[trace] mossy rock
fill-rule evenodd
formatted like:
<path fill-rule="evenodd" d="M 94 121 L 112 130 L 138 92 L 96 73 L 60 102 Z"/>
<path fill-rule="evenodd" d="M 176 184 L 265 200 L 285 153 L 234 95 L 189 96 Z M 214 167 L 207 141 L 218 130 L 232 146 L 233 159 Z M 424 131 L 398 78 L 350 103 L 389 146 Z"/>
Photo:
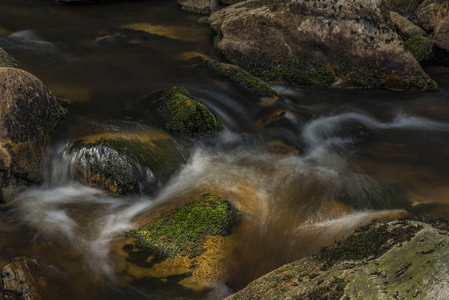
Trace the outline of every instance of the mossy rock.
<path fill-rule="evenodd" d="M 356 1 L 345 1 L 335 6 L 335 1 L 321 0 L 319 6 L 316 1 L 299 1 L 285 0 L 279 1 L 249 0 L 223 8 L 211 15 L 209 19 L 211 28 L 215 34 L 214 45 L 219 54 L 232 64 L 241 67 L 252 75 L 267 81 L 289 82 L 294 84 L 337 87 L 355 87 L 375 89 L 395 88 L 397 83 L 391 86 L 390 76 L 395 73 L 405 89 L 436 90 L 435 82 L 430 79 L 410 52 L 405 49 L 403 40 L 393 29 L 385 3 L 381 1 L 365 1 L 363 5 Z"/>
<path fill-rule="evenodd" d="M 381 299 L 385 298 L 416 299 L 434 299 L 448 291 L 445 285 L 449 254 L 448 250 L 449 240 L 447 229 L 448 219 L 444 221 L 430 217 L 429 223 L 416 222 L 417 220 L 425 222 L 429 217 L 408 217 L 408 218 L 390 222 L 382 221 L 374 221 L 369 224 L 358 227 L 352 235 L 345 239 L 322 249 L 319 253 L 290 264 L 285 265 L 270 273 L 250 283 L 246 288 L 227 298 L 228 300 L 243 299 Z"/>
<path fill-rule="evenodd" d="M 118 195 L 141 194 L 153 194 L 157 187 L 165 183 L 176 170 L 185 160 L 182 148 L 182 144 L 173 139 L 169 135 L 157 130 L 146 130 L 141 132 L 124 134 L 107 133 L 90 135 L 79 139 L 69 145 L 67 151 L 76 158 L 74 169 L 76 179 L 86 184 L 104 189 Z"/>
<path fill-rule="evenodd" d="M 183 52 L 178 57 L 184 60 L 187 60 L 191 63 L 197 65 L 203 65 L 209 68 L 214 71 L 218 74 L 227 78 L 248 91 L 253 93 L 257 95 L 266 96 L 276 96 L 280 94 L 277 91 L 261 79 L 257 77 L 252 75 L 248 72 L 238 66 L 218 61 L 207 56 L 196 52 Z"/>
<path fill-rule="evenodd" d="M 416 35 L 412 37 L 411 38 L 407 39 L 405 43 L 407 47 L 412 53 L 417 60 L 421 63 L 423 62 L 430 61 L 432 58 L 434 54 L 434 49 L 432 41 L 428 38 L 421 35 Z"/>
<path fill-rule="evenodd" d="M 200 254 L 205 250 L 200 248 L 208 235 L 225 236 L 230 233 L 237 220 L 237 211 L 227 199 L 204 196 L 199 201 L 185 206 L 175 213 L 164 218 L 155 223 L 148 224 L 139 230 L 129 232 L 129 234 L 137 239 L 138 246 L 151 252 L 156 252 L 162 255 L 174 257 L 180 254 L 188 255 L 192 258 Z"/>
<path fill-rule="evenodd" d="M 166 128 L 169 130 L 185 136 L 195 136 L 222 130 L 224 127 L 220 120 L 205 106 L 190 94 L 188 90 L 182 87 L 173 87 L 165 92 L 159 102 L 158 108 L 165 122 Z"/>
<path fill-rule="evenodd" d="M 203 293 L 218 281 L 224 282 L 230 275 L 228 271 L 229 262 L 225 262 L 227 257 L 232 251 L 232 244 L 229 239 L 234 227 L 240 220 L 239 213 L 229 201 L 223 198 L 209 195 L 204 195 L 198 198 L 174 203 L 151 210 L 142 219 L 150 221 L 137 229 L 130 231 L 118 241 L 113 249 L 116 265 L 123 280 L 134 286 L 146 286 L 156 284 L 150 289 L 155 293 L 167 293 L 167 284 L 172 297 L 182 295 Z"/>

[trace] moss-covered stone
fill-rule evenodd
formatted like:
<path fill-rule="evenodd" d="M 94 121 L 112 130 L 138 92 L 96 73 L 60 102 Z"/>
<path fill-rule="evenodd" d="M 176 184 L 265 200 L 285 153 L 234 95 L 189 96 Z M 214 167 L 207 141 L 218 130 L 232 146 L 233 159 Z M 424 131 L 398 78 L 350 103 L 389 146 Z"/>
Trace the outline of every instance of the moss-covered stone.
<path fill-rule="evenodd" d="M 414 56 L 420 63 L 426 61 L 430 60 L 432 57 L 434 50 L 432 42 L 430 39 L 421 35 L 416 35 L 406 40 L 406 42 L 405 43 L 407 47 L 412 53 Z"/>
<path fill-rule="evenodd" d="M 405 89 L 414 88 L 429 90 L 435 89 L 435 83 L 427 76 L 411 53 L 404 48 L 403 40 L 393 31 L 388 12 L 384 4 L 378 1 L 367 1 L 362 5 L 357 1 L 343 0 L 338 6 L 332 0 L 323 0 L 318 4 L 314 1 L 289 1 L 250 0 L 221 9 L 209 17 L 211 27 L 217 36 L 214 46 L 220 54 L 233 64 L 266 81 L 285 81 L 296 84 L 341 87 L 351 86 L 376 89 L 397 88 L 399 82 L 390 80 L 392 73 L 396 74 Z"/>
<path fill-rule="evenodd" d="M 229 258 L 235 249 L 232 235 L 233 227 L 240 219 L 238 212 L 228 200 L 207 194 L 198 197 L 190 196 L 161 203 L 140 216 L 136 222 L 136 230 L 127 232 L 126 236 L 122 236 L 112 248 L 112 256 L 121 279 L 130 285 L 151 289 L 151 293 L 165 296 L 176 297 L 204 293 L 218 282 L 226 282 L 232 275 Z"/>
<path fill-rule="evenodd" d="M 263 96 L 276 96 L 280 94 L 269 85 L 265 82 L 259 78 L 250 74 L 250 73 L 235 65 L 224 63 L 214 59 L 202 54 L 194 52 L 185 52 L 178 56 L 182 59 L 187 60 L 196 65 L 204 65 L 216 72 L 216 73 L 229 79 L 242 87 L 247 90 L 255 94 Z"/>
<path fill-rule="evenodd" d="M 220 120 L 206 107 L 188 92 L 188 90 L 182 87 L 174 87 L 165 92 L 160 101 L 159 109 L 165 121 L 166 128 L 171 131 L 188 136 L 194 136 L 221 130 L 224 128 Z"/>
<path fill-rule="evenodd" d="M 227 236 L 230 233 L 237 220 L 237 211 L 227 199 L 204 196 L 199 201 L 185 206 L 175 213 L 164 218 L 155 223 L 148 224 L 139 230 L 129 232 L 129 234 L 137 239 L 137 245 L 146 250 L 168 256 L 174 257 L 181 253 L 193 257 L 198 255 L 205 251 L 201 246 L 205 241 L 206 236 L 211 235 Z"/>

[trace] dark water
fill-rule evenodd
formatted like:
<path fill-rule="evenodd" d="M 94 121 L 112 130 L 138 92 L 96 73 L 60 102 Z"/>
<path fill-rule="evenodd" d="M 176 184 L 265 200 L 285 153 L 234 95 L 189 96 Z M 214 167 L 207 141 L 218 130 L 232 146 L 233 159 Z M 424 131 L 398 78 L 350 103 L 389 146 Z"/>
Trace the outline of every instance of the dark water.
<path fill-rule="evenodd" d="M 198 16 L 179 10 L 175 1 L 130 1 L 91 5 L 63 6 L 46 1 L 0 0 L 0 25 L 11 31 L 10 35 L 0 38 L 0 45 L 16 59 L 20 67 L 39 77 L 69 109 L 71 113 L 54 135 L 46 184 L 20 195 L 10 207 L 2 207 L 0 213 L 0 266 L 19 254 L 38 257 L 45 265 L 43 272 L 47 285 L 45 299 L 150 299 L 191 297 L 155 288 L 148 281 L 137 284 L 122 281 L 114 266 L 114 255 L 109 252 L 114 237 L 131 226 L 134 217 L 158 203 L 192 194 L 211 192 L 227 197 L 239 208 L 251 215 L 231 236 L 234 250 L 228 259 L 234 277 L 204 297 L 219 299 L 278 266 L 308 255 L 350 232 L 356 226 L 376 217 L 395 217 L 409 213 L 425 212 L 449 215 L 449 68 L 430 67 L 426 70 L 440 84 L 440 91 L 433 93 L 391 91 L 341 90 L 273 85 L 283 95 L 278 98 L 258 98 L 206 69 L 191 66 L 182 59 L 184 52 L 196 51 L 216 58 L 207 26 L 198 23 Z M 186 86 L 225 122 L 227 130 L 215 137 L 185 142 L 183 153 L 188 161 L 154 195 L 135 198 L 112 197 L 97 190 L 53 179 L 65 176 L 70 153 L 64 156 L 64 147 L 71 139 L 101 131 L 117 134 L 150 134 L 164 129 L 151 119 L 144 125 L 135 122 L 146 117 L 130 113 L 130 109 L 141 97 L 175 85 Z M 281 141 L 300 150 L 300 156 L 287 157 L 269 152 L 272 141 Z M 122 29 L 128 25 L 144 23 L 154 34 L 136 34 Z M 279 121 L 270 123 L 268 116 L 284 111 Z"/>

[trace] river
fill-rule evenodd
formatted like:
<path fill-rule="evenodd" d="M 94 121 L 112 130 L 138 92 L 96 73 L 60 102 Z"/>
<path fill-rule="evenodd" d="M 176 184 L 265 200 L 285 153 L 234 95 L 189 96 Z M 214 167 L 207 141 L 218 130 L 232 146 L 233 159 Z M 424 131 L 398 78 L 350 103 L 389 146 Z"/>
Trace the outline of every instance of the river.
<path fill-rule="evenodd" d="M 37 76 L 71 112 L 55 131 L 47 159 L 46 182 L 42 187 L 35 187 L 17 196 L 10 206 L 0 205 L 0 266 L 6 265 L 14 256 L 38 257 L 44 267 L 42 274 L 46 282 L 45 299 L 184 299 L 197 298 L 220 299 L 258 277 L 281 265 L 311 254 L 349 233 L 357 226 L 375 218 L 393 218 L 410 213 L 449 214 L 449 67 L 426 66 L 427 73 L 438 82 L 440 89 L 436 92 L 344 90 L 273 85 L 282 95 L 277 98 L 261 98 L 250 93 L 205 68 L 191 66 L 181 59 L 183 52 L 194 51 L 219 59 L 213 48 L 208 26 L 198 23 L 199 16 L 180 10 L 175 1 L 128 1 L 74 6 L 54 5 L 52 1 L 0 0 L 0 25 L 12 32 L 0 39 L 0 46 L 14 57 L 21 68 Z M 115 236 L 130 228 L 134 218 L 156 204 L 188 194 L 204 192 L 216 193 L 229 198 L 252 217 L 234 232 L 235 254 L 230 259 L 235 277 L 205 295 L 184 295 L 143 282 L 136 284 L 121 281 L 114 266 L 111 246 Z M 140 124 L 126 112 L 143 96 L 177 85 L 186 87 L 222 120 L 227 130 L 215 136 L 188 140 L 180 151 L 186 161 L 172 177 L 152 194 L 135 197 L 114 197 L 97 189 L 81 186 L 71 181 L 68 161 L 77 153 L 64 153 L 65 146 L 78 136 L 101 130 L 125 135 L 164 130 L 159 123 Z M 300 150 L 300 155 L 288 156 L 272 153 L 269 146 L 272 141 L 281 141 Z M 124 29 L 128 24 L 144 23 L 154 34 L 134 34 Z M 280 120 L 269 123 L 269 116 L 280 112 Z"/>

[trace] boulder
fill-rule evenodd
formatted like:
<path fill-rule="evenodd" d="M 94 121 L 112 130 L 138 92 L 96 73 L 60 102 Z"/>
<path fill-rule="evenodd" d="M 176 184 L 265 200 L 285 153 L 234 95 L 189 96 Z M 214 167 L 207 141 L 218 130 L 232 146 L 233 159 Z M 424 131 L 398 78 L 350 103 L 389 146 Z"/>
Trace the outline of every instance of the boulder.
<path fill-rule="evenodd" d="M 0 49 L 0 68 L 3 67 L 16 67 L 17 65 L 14 59 L 7 53 L 1 48 Z"/>
<path fill-rule="evenodd" d="M 231 64 L 224 63 L 214 59 L 202 54 L 194 52 L 187 52 L 180 55 L 183 59 L 188 59 L 192 62 L 206 66 L 218 74 L 223 76 L 229 79 L 242 87 L 247 90 L 258 95 L 267 96 L 276 96 L 280 94 L 274 89 L 262 80 L 250 74 L 246 71 L 239 67 Z"/>
<path fill-rule="evenodd" d="M 231 248 L 228 238 L 238 221 L 238 212 L 230 202 L 226 199 L 209 195 L 203 195 L 198 198 L 153 209 L 143 216 L 139 218 L 140 228 L 128 232 L 126 237 L 122 237 L 113 249 L 117 269 L 123 280 L 134 285 L 141 285 L 157 294 L 160 290 L 168 287 L 171 297 L 179 296 L 178 291 L 184 296 L 203 292 L 210 288 L 217 282 L 225 282 L 231 275 L 227 270 L 228 264 L 224 261 Z"/>
<path fill-rule="evenodd" d="M 0 68 L 0 195 L 0 200 L 8 201 L 16 192 L 32 182 L 39 183 L 42 179 L 43 155 L 47 137 L 49 133 L 65 113 L 64 109 L 60 106 L 55 98 L 40 80 L 25 71 L 13 68 Z"/>
<path fill-rule="evenodd" d="M 286 81 L 298 84 L 341 87 L 352 86 L 367 88 L 418 88 L 424 90 L 434 90 L 438 87 L 427 75 L 413 56 L 404 46 L 403 40 L 392 28 L 389 19 L 389 13 L 381 1 L 339 1 L 337 5 L 334 0 L 316 1 L 302 1 L 284 0 L 280 1 L 260 0 L 249 0 L 225 8 L 211 15 L 209 19 L 212 29 L 217 35 L 215 44 L 217 51 L 232 63 L 241 67 L 253 75 L 267 81 Z"/>
<path fill-rule="evenodd" d="M 425 35 L 426 33 L 422 28 L 414 24 L 406 18 L 399 14 L 393 11 L 390 12 L 390 17 L 395 26 L 397 27 L 401 36 L 405 39 L 407 39 L 413 36 L 420 35 Z"/>
<path fill-rule="evenodd" d="M 242 290 L 226 299 L 369 299 L 385 299 L 389 298 L 404 299 L 445 299 L 449 294 L 447 269 L 449 265 L 449 253 L 448 220 L 443 218 L 425 217 L 412 217 L 408 219 L 390 222 L 375 221 L 369 224 L 356 229 L 354 234 L 343 240 L 323 249 L 318 253 L 312 256 L 284 266 L 254 281 Z M 414 220 L 420 220 L 428 223 L 418 222 Z"/>
<path fill-rule="evenodd" d="M 109 132 L 97 133 L 82 137 L 68 144 L 63 155 L 70 158 L 71 168 L 69 172 L 74 179 L 88 185 L 100 188 L 117 195 L 148 194 L 154 193 L 158 187 L 167 182 L 176 169 L 185 161 L 182 144 L 163 132 L 155 129 L 147 128 L 143 130 L 133 132 L 107 133 Z"/>
<path fill-rule="evenodd" d="M 42 292 L 40 287 L 38 274 L 39 268 L 36 260 L 25 257 L 17 257 L 12 260 L 12 262 L 4 267 L 2 271 L 3 287 L 4 294 L 3 297 L 4 300 L 39 300 L 43 299 L 41 294 Z"/>

